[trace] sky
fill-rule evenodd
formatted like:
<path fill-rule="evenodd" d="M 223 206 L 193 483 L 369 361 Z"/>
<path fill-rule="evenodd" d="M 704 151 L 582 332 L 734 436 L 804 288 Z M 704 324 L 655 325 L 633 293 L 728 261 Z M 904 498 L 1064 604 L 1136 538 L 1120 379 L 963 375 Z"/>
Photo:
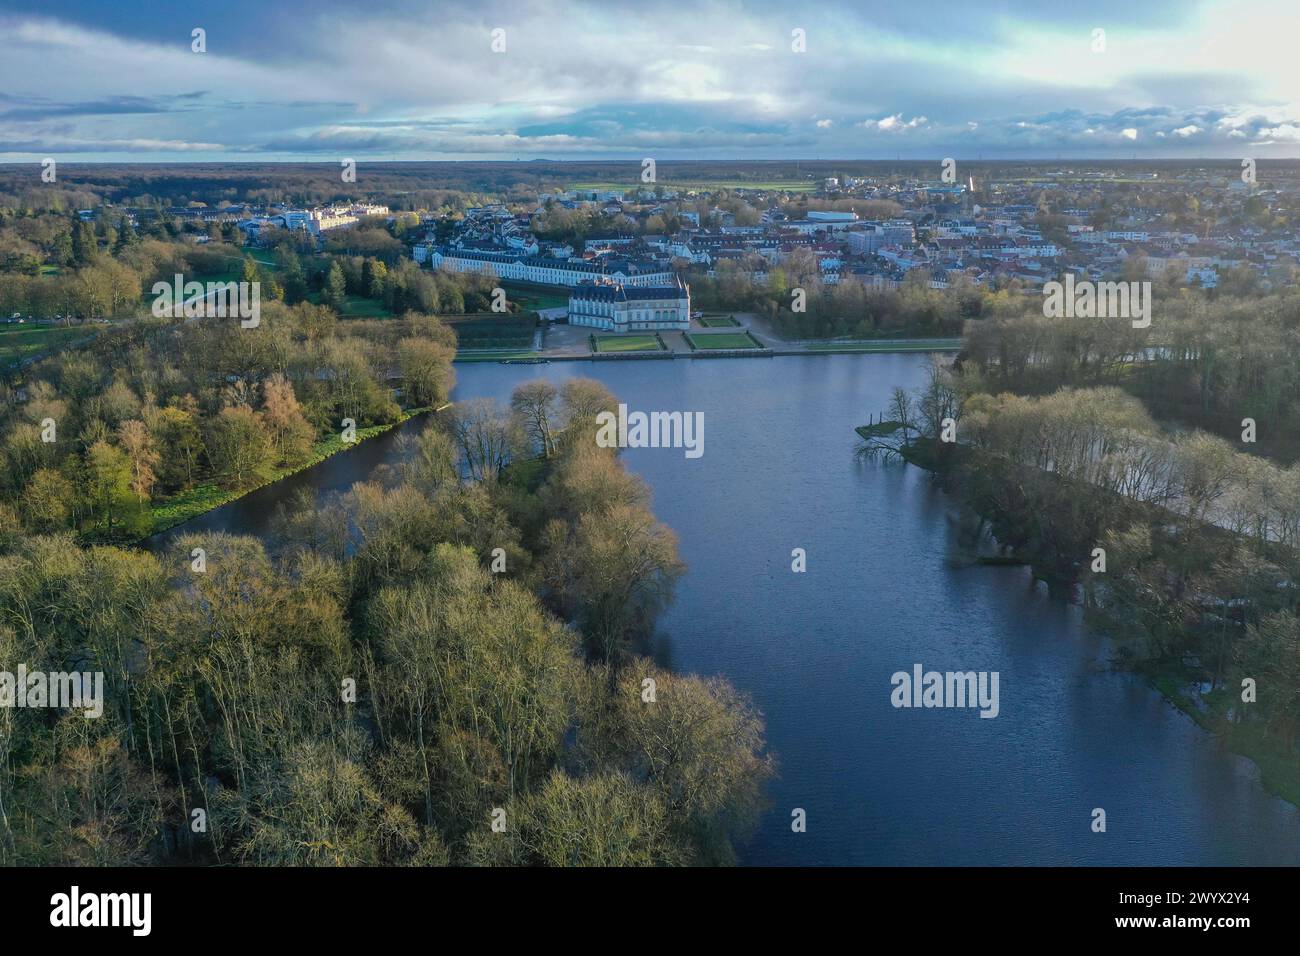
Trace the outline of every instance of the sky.
<path fill-rule="evenodd" d="M 613 159 L 831 159 L 1280 158 L 1300 156 L 1300 4 L 1292 0 L 1102 0 L 1094 3 L 1047 0 L 831 0 L 778 3 L 722 1 L 456 0 L 0 0 L 0 162 L 62 160 L 104 162 Z"/>

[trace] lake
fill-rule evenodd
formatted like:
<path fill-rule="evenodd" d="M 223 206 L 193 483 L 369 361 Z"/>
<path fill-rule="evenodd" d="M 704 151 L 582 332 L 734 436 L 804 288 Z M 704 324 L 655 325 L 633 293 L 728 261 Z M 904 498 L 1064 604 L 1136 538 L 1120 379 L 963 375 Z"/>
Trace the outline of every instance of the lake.
<path fill-rule="evenodd" d="M 1262 790 L 1254 764 L 1233 755 L 1136 677 L 1110 670 L 1108 643 L 1083 626 L 1081 609 L 1047 593 L 1024 569 L 956 564 L 957 506 L 918 468 L 856 459 L 854 427 L 885 408 L 893 386 L 919 386 L 927 358 L 919 355 L 844 355 L 701 361 L 555 363 L 547 365 L 460 364 L 454 400 L 492 396 L 503 403 L 522 380 L 586 375 L 602 380 L 630 410 L 703 412 L 706 444 L 699 459 L 669 448 L 627 450 L 624 460 L 651 485 L 656 516 L 676 531 L 687 570 L 658 626 L 663 660 L 680 671 L 722 675 L 754 698 L 763 715 L 780 774 L 768 788 L 773 804 L 740 854 L 746 864 L 931 865 L 1171 865 L 1300 864 L 1300 810 Z M 274 505 L 300 486 L 338 492 L 397 455 L 395 431 L 175 529 L 265 534 Z M 891 675 L 919 664 L 927 670 L 998 672 L 999 716 L 982 720 L 975 709 L 896 709 L 890 704 Z M 791 832 L 791 811 L 806 810 L 807 832 Z M 1105 809 L 1107 832 L 1092 833 L 1093 808 Z M 795 547 L 806 551 L 807 572 L 790 569 Z"/>

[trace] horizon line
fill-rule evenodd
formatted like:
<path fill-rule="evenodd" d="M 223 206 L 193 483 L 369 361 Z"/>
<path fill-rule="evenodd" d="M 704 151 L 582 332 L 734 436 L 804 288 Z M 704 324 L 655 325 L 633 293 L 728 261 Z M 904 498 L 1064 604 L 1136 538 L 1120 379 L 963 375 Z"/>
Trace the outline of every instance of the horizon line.
<path fill-rule="evenodd" d="M 1107 158 L 1068 156 L 1053 158 L 984 157 L 973 159 L 956 159 L 964 164 L 1008 163 L 1048 165 L 1074 163 L 1145 165 L 1160 163 L 1209 164 L 1239 165 L 1243 158 L 1253 158 L 1257 164 L 1300 163 L 1300 157 L 1195 157 Z M 259 165 L 338 166 L 340 159 L 316 160 L 269 159 L 249 160 L 120 160 L 60 159 L 57 153 L 36 160 L 0 160 L 0 167 L 19 166 L 40 166 L 49 158 L 68 165 L 169 166 L 255 166 Z M 452 165 L 483 164 L 509 166 L 533 164 L 573 165 L 587 163 L 642 163 L 644 156 L 632 157 L 601 157 L 561 159 L 537 158 L 508 160 L 504 159 L 372 159 L 364 157 L 347 157 L 355 162 L 373 165 Z M 941 162 L 948 157 L 937 155 L 933 157 L 891 158 L 854 158 L 844 157 L 822 158 L 800 157 L 778 158 L 655 158 L 656 165 L 682 163 L 739 163 L 762 164 L 798 163 L 823 164 L 846 163 L 924 163 Z"/>

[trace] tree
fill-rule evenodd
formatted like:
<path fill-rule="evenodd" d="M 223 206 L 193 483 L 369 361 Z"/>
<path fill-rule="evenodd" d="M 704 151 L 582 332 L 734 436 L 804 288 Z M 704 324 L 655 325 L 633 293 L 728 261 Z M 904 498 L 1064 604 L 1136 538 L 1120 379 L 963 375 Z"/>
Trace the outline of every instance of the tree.
<path fill-rule="evenodd" d="M 681 865 L 691 860 L 691 850 L 674 831 L 673 822 L 664 802 L 653 788 L 633 780 L 629 773 L 603 772 L 575 779 L 558 770 L 552 771 L 541 788 L 509 808 L 516 825 L 506 834 L 473 834 L 470 846 L 471 861 L 483 863 L 564 867 L 591 866 L 648 866 Z"/>
<path fill-rule="evenodd" d="M 601 411 L 616 412 L 618 403 L 602 382 L 588 378 L 571 378 L 561 386 L 561 418 L 564 444 L 568 446 L 581 445 L 590 448 L 596 448 L 596 419 Z"/>
<path fill-rule="evenodd" d="M 552 383 L 540 379 L 517 386 L 511 396 L 511 409 L 518 418 L 522 429 L 535 451 L 539 451 L 543 457 L 549 459 L 555 451 L 554 427 L 553 422 L 556 415 L 560 392 Z"/>
<path fill-rule="evenodd" d="M 48 533 L 65 528 L 76 509 L 77 493 L 72 483 L 61 472 L 48 468 L 40 468 L 33 474 L 22 494 L 22 512 L 27 526 L 37 533 Z"/>
<path fill-rule="evenodd" d="M 534 597 L 510 580 L 493 585 L 472 550 L 440 543 L 429 556 L 425 578 L 408 586 L 384 588 L 374 600 L 371 622 L 379 639 L 380 678 L 372 686 L 388 727 L 404 735 L 420 767 L 418 782 L 427 820 L 446 819 L 459 831 L 468 828 L 468 820 L 526 788 L 533 777 L 547 767 L 557 752 L 568 718 L 564 688 L 574 664 L 571 635 L 543 612 Z"/>
<path fill-rule="evenodd" d="M 198 477 L 202 457 L 205 450 L 201 433 L 196 418 L 196 411 L 178 406 L 171 406 L 158 410 L 154 416 L 150 429 L 156 440 L 159 451 L 159 462 L 156 470 L 161 484 L 167 492 L 172 493 L 189 488 Z"/>
<path fill-rule="evenodd" d="M 401 339 L 397 346 L 398 358 L 408 400 L 417 407 L 435 407 L 445 403 L 454 384 L 454 373 L 451 365 L 455 350 L 442 343 L 427 338 L 411 336 Z"/>
<path fill-rule="evenodd" d="M 106 521 L 108 534 L 112 535 L 114 528 L 114 520 L 122 516 L 133 500 L 131 484 L 133 479 L 131 464 L 126 454 L 106 441 L 98 440 L 88 449 L 85 463 L 87 480 L 86 484 L 88 496 L 96 513 Z"/>
<path fill-rule="evenodd" d="M 139 239 L 129 219 L 124 217 L 121 221 L 113 248 L 113 256 L 120 256 L 132 246 L 138 243 Z"/>
<path fill-rule="evenodd" d="M 1300 620 L 1291 610 L 1270 614 L 1258 623 L 1248 627 L 1246 636 L 1237 650 L 1237 656 L 1247 673 L 1254 676 L 1259 686 L 1259 706 L 1266 720 L 1273 728 L 1281 740 L 1293 740 L 1300 717 Z"/>
<path fill-rule="evenodd" d="M 346 296 L 346 280 L 342 268 L 337 260 L 332 260 L 322 290 L 321 303 L 336 309 L 341 308 Z"/>
<path fill-rule="evenodd" d="M 155 469 L 161 457 L 154 449 L 151 437 L 143 421 L 133 419 L 121 423 L 118 430 L 118 441 L 129 462 L 131 473 L 130 488 L 142 502 L 148 499 L 157 480 Z"/>
<path fill-rule="evenodd" d="M 508 424 L 495 400 L 488 398 L 479 398 L 458 403 L 448 410 L 448 430 L 459 448 L 471 476 L 476 480 L 494 480 L 508 460 L 511 445 Z"/>
<path fill-rule="evenodd" d="M 764 804 L 763 785 L 774 772 L 774 761 L 765 751 L 763 720 L 752 701 L 721 678 L 703 678 L 663 671 L 641 657 L 629 663 L 618 678 L 611 697 L 601 689 L 606 682 L 598 670 L 592 670 L 579 685 L 576 761 L 580 768 L 632 767 L 662 802 L 677 837 L 701 856 L 696 862 L 715 864 L 731 861 L 731 839 L 744 834 L 754 823 Z M 653 681 L 656 701 L 648 705 L 643 698 L 646 679 Z"/>
<path fill-rule="evenodd" d="M 602 511 L 584 513 L 571 531 L 553 521 L 546 535 L 551 549 L 548 558 L 548 579 L 562 587 L 561 593 L 577 619 L 593 655 L 615 666 L 621 662 L 626 640 L 646 628 L 667 598 L 684 568 L 677 555 L 676 538 L 672 531 L 656 521 L 647 509 L 636 505 L 616 504 Z"/>
<path fill-rule="evenodd" d="M 251 256 L 245 255 L 242 262 L 241 281 L 246 284 L 251 288 L 252 283 L 260 282 L 261 276 L 261 271 L 259 265 Z"/>
<path fill-rule="evenodd" d="M 88 264 L 98 253 L 98 243 L 91 225 L 78 219 L 73 226 L 71 242 L 72 250 L 72 258 L 75 264 L 79 266 Z"/>
<path fill-rule="evenodd" d="M 388 268 L 382 260 L 367 258 L 363 267 L 363 294 L 373 299 L 379 299 L 383 297 L 388 274 Z"/>
<path fill-rule="evenodd" d="M 275 462 L 291 466 L 297 465 L 310 454 L 315 431 L 303 414 L 292 384 L 278 372 L 263 383 L 263 405 L 262 416 L 267 428 Z"/>
<path fill-rule="evenodd" d="M 431 495 L 441 488 L 455 485 L 459 480 L 458 466 L 459 456 L 457 445 L 445 430 L 430 424 L 422 430 L 414 441 L 414 453 L 404 459 L 403 470 L 404 479 L 424 494 Z M 408 439 L 404 434 L 401 439 Z"/>
<path fill-rule="evenodd" d="M 211 423 L 206 444 L 215 473 L 230 487 L 245 487 L 260 477 L 272 461 L 273 451 L 267 430 L 260 417 L 249 407 L 241 405 L 226 407 Z"/>

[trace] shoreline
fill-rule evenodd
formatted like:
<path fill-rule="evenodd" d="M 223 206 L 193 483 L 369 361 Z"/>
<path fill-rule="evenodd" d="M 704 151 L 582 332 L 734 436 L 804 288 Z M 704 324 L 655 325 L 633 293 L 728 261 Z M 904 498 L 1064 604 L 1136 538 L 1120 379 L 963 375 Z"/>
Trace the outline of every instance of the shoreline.
<path fill-rule="evenodd" d="M 405 410 L 396 422 L 359 429 L 356 442 L 344 444 L 336 435 L 317 444 L 322 448 L 314 448 L 310 459 L 292 468 L 277 472 L 263 481 L 245 488 L 230 491 L 214 503 L 199 510 L 188 511 L 182 504 L 183 515 L 173 520 L 164 518 L 146 534 L 124 544 L 137 547 L 184 524 L 241 499 L 254 492 L 263 489 L 323 463 L 334 456 L 354 449 L 364 442 L 382 435 L 420 416 L 445 409 L 450 402 L 436 408 L 432 406 Z"/>
<path fill-rule="evenodd" d="M 550 354 L 544 351 L 522 350 L 503 350 L 499 352 L 458 352 L 453 361 L 462 363 L 499 362 L 523 364 L 543 364 L 549 362 L 656 360 L 731 358 L 763 358 L 799 356 L 902 354 L 957 353 L 961 351 L 960 339 L 935 339 L 932 344 L 921 340 L 882 340 L 878 345 L 866 342 L 837 345 L 828 342 L 825 347 L 769 347 L 748 349 L 683 351 L 667 350 L 650 350 L 606 353 L 588 352 L 558 352 Z"/>
<path fill-rule="evenodd" d="M 1229 752 L 1251 762 L 1258 774 L 1260 786 L 1269 794 L 1300 809 L 1300 764 L 1294 756 L 1279 752 L 1277 745 L 1254 727 L 1232 721 L 1207 704 L 1203 696 L 1188 692 L 1198 682 L 1196 673 L 1182 665 L 1173 665 L 1167 661 L 1127 661 L 1121 655 L 1115 664 L 1120 670 L 1137 676 L 1166 702 L 1202 730 L 1220 741 Z M 1050 582 L 1054 578 L 1028 557 L 1013 553 L 975 559 L 976 566 L 1024 566 L 1037 579 Z M 942 472 L 929 458 L 909 445 L 898 453 L 903 462 L 937 477 Z M 1115 636 L 1109 632 L 1103 619 L 1085 620 L 1085 627 L 1098 636 L 1114 642 Z M 1069 603 L 1083 608 L 1086 618 L 1089 610 L 1085 603 L 1071 598 Z"/>

